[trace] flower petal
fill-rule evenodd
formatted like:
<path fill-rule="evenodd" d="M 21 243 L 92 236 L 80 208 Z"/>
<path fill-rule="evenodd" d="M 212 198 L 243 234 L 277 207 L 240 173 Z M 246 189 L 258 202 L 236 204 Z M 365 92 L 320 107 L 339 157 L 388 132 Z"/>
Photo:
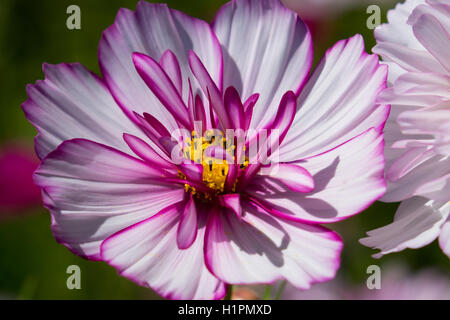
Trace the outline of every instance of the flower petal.
<path fill-rule="evenodd" d="M 425 183 L 416 190 L 415 194 L 423 196 L 436 201 L 446 201 L 450 198 L 449 194 L 450 186 L 450 173 L 437 178 L 427 183 Z"/>
<path fill-rule="evenodd" d="M 244 105 L 245 117 L 245 125 L 244 129 L 248 129 L 250 126 L 253 113 L 254 106 L 255 106 L 259 98 L 259 94 L 257 93 L 256 93 L 252 95 L 245 101 Z"/>
<path fill-rule="evenodd" d="M 183 82 L 180 65 L 175 55 L 172 51 L 168 50 L 163 53 L 163 54 L 160 60 L 160 64 L 173 83 L 179 93 L 181 94 L 183 93 L 182 88 Z"/>
<path fill-rule="evenodd" d="M 414 34 L 409 19 L 413 10 L 426 2 L 422 0 L 410 0 L 399 4 L 392 10 L 388 11 L 388 23 L 383 24 L 376 28 L 374 33 L 377 40 L 377 45 L 371 50 L 375 53 L 381 56 L 385 61 L 392 62 L 389 66 L 394 65 L 401 67 L 395 69 L 394 74 L 389 73 L 389 80 L 392 84 L 397 77 L 407 71 L 438 72 L 442 71 L 442 67 L 436 60 L 423 46 L 417 39 Z"/>
<path fill-rule="evenodd" d="M 367 232 L 368 237 L 360 239 L 360 243 L 366 246 L 382 250 L 373 257 L 378 258 L 385 254 L 402 251 L 406 248 L 420 248 L 432 242 L 439 235 L 442 225 L 450 214 L 450 203 L 435 202 L 435 201 L 420 197 L 415 197 L 402 202 L 397 212 L 393 223 L 383 227 Z"/>
<path fill-rule="evenodd" d="M 450 35 L 439 22 L 436 18 L 428 14 L 424 14 L 414 23 L 413 28 L 414 33 L 417 38 L 424 46 L 441 64 L 449 73 L 450 71 L 450 50 L 448 49 L 450 46 Z M 450 15 L 446 18 L 450 20 Z M 449 28 L 450 31 L 450 25 Z"/>
<path fill-rule="evenodd" d="M 427 160 L 431 158 L 434 154 L 433 150 L 428 150 L 424 147 L 409 148 L 405 153 L 398 157 L 394 163 L 386 170 L 386 177 L 388 181 L 393 182 L 397 181 L 412 170 Z"/>
<path fill-rule="evenodd" d="M 187 250 L 179 250 L 176 244 L 177 228 L 180 218 L 180 214 L 183 210 L 183 206 L 179 204 L 167 207 L 153 217 L 134 225 L 112 236 L 103 242 L 101 250 L 103 259 L 116 268 L 120 274 L 141 285 L 150 287 L 166 298 L 175 299 L 221 299 L 225 294 L 225 285 L 208 271 L 205 265 L 203 255 L 203 247 L 205 228 L 205 223 L 200 223 L 197 236 L 195 241 Z"/>
<path fill-rule="evenodd" d="M 200 57 L 209 73 L 220 87 L 222 80 L 222 56 L 219 42 L 210 27 L 208 23 L 188 16 L 178 11 L 170 9 L 164 4 L 152 4 L 145 1 L 139 1 L 135 12 L 125 9 L 120 10 L 113 25 L 104 32 L 99 47 L 99 59 L 102 72 L 107 83 L 116 100 L 123 110 L 134 120 L 133 110 L 139 114 L 147 112 L 159 119 L 170 132 L 178 128 L 172 117 L 148 88 L 135 70 L 132 59 L 132 52 L 139 52 L 147 55 L 158 61 L 167 50 L 171 50 L 179 61 L 182 77 L 182 95 L 183 101 L 188 102 L 189 91 L 188 78 L 192 76 L 189 69 L 188 58 L 188 50 L 193 50 Z M 198 88 L 194 87 L 194 93 Z"/>
<path fill-rule="evenodd" d="M 217 277 L 230 284 L 250 284 L 271 283 L 280 279 L 285 279 L 298 288 L 305 289 L 309 288 L 312 283 L 326 281 L 333 278 L 339 265 L 339 257 L 342 247 L 342 243 L 338 235 L 331 231 L 322 227 L 275 219 L 257 207 L 247 204 L 244 208 L 244 213 L 241 221 L 232 212 L 225 210 L 221 212 L 212 213 L 209 221 L 205 238 L 205 254 L 207 266 Z"/>
<path fill-rule="evenodd" d="M 189 62 L 191 70 L 197 80 L 198 84 L 202 88 L 203 92 L 208 98 L 211 106 L 215 112 L 221 125 L 223 129 L 232 128 L 232 123 L 229 116 L 228 110 L 226 110 L 224 104 L 221 90 L 214 81 L 214 80 L 208 72 L 203 63 L 197 55 L 193 51 L 189 51 Z"/>
<path fill-rule="evenodd" d="M 179 164 L 179 167 L 182 173 L 187 177 L 188 181 L 194 182 L 202 184 L 203 180 L 203 168 L 202 164 L 199 164 L 191 161 L 189 162 Z"/>
<path fill-rule="evenodd" d="M 83 138 L 111 146 L 125 152 L 130 152 L 128 146 L 123 142 L 122 133 L 127 132 L 139 136 L 143 136 L 136 127 L 123 113 L 113 99 L 103 81 L 79 64 L 67 64 L 53 65 L 43 64 L 45 79 L 37 81 L 35 85 L 26 86 L 29 99 L 23 103 L 22 107 L 28 120 L 35 126 L 39 133 L 35 140 L 35 146 L 38 156 L 42 159 L 57 147 L 63 141 L 75 138 Z"/>
<path fill-rule="evenodd" d="M 176 169 L 173 163 L 165 159 L 156 151 L 149 145 L 143 140 L 135 136 L 127 134 L 124 134 L 124 139 L 133 152 L 137 155 L 142 159 L 154 165 L 154 166 L 158 166 L 165 169 Z"/>
<path fill-rule="evenodd" d="M 187 249 L 193 244 L 196 239 L 197 235 L 197 211 L 195 202 L 191 195 L 185 206 L 182 214 L 180 220 L 177 231 L 177 243 L 179 249 Z"/>
<path fill-rule="evenodd" d="M 264 176 L 271 179 L 279 181 L 285 185 L 291 190 L 297 192 L 301 192 L 305 193 L 313 191 L 314 187 L 314 180 L 310 173 L 304 168 L 298 165 L 294 164 L 273 164 L 275 165 L 262 167 L 258 173 L 259 175 Z"/>
<path fill-rule="evenodd" d="M 439 238 L 439 244 L 441 248 L 446 255 L 450 257 L 450 220 L 448 219 L 444 224 L 442 227 L 442 229 Z"/>
<path fill-rule="evenodd" d="M 188 111 L 177 89 L 163 68 L 153 59 L 145 54 L 133 53 L 133 61 L 137 71 L 152 92 L 182 126 L 185 128 L 193 129 L 192 128 L 187 118 Z"/>
<path fill-rule="evenodd" d="M 295 118 L 297 107 L 295 94 L 291 91 L 287 91 L 283 96 L 280 102 L 276 115 L 275 119 L 270 123 L 269 128 L 272 130 L 271 135 L 275 135 L 274 129 L 279 131 L 276 135 L 278 144 L 280 146 L 288 133 Z M 270 151 L 274 151 L 273 146 Z"/>
<path fill-rule="evenodd" d="M 445 182 L 449 173 L 450 163 L 450 158 L 440 155 L 434 155 L 436 156 L 429 157 L 419 165 L 396 181 L 389 181 L 386 194 L 383 196 L 382 201 L 387 202 L 395 202 L 404 200 L 417 195 L 425 195 L 425 193 L 421 193 L 420 190 L 426 191 L 425 185 L 436 182 L 442 187 L 442 192 L 445 192 Z M 403 161 L 400 157 L 398 161 Z M 444 178 L 444 183 L 441 183 L 443 178 Z"/>
<path fill-rule="evenodd" d="M 450 85 L 450 78 L 443 74 L 416 72 L 408 72 L 398 77 L 394 83 L 395 85 L 383 91 L 378 97 L 378 101 L 387 104 L 402 106 L 402 110 L 412 106 L 428 107 L 450 99 L 450 92 L 447 90 Z"/>
<path fill-rule="evenodd" d="M 389 23 L 383 24 L 375 29 L 375 36 L 378 42 L 399 42 L 407 47 L 419 50 L 423 50 L 423 46 L 414 37 L 411 26 L 407 22 L 410 15 L 416 6 L 424 2 L 423 0 L 409 0 L 396 5 L 395 9 L 388 11 L 387 17 Z"/>
<path fill-rule="evenodd" d="M 384 194 L 385 190 L 384 172 L 383 137 L 378 131 L 371 129 L 338 147 L 317 156 L 301 160 L 295 163 L 305 168 L 313 177 L 315 188 L 311 193 L 301 193 L 292 191 L 280 185 L 270 184 L 260 176 L 255 177 L 253 182 L 248 187 L 246 191 L 256 202 L 265 207 L 269 212 L 287 219 L 312 223 L 331 223 L 339 221 L 361 212 Z"/>
<path fill-rule="evenodd" d="M 224 87 L 234 86 L 240 94 L 241 98 L 245 100 L 255 93 L 260 93 L 258 105 L 254 108 L 251 127 L 256 130 L 264 127 L 276 114 L 278 103 L 285 92 L 292 91 L 298 94 L 309 72 L 312 62 L 312 43 L 311 36 L 306 26 L 296 14 L 286 8 L 277 0 L 236 0 L 228 3 L 221 8 L 214 21 L 213 28 L 221 43 L 224 54 Z"/>
<path fill-rule="evenodd" d="M 241 198 L 240 194 L 225 194 L 220 196 L 220 203 L 225 207 L 233 211 L 240 220 L 242 213 Z"/>
<path fill-rule="evenodd" d="M 426 134 L 434 135 L 438 141 L 441 136 L 445 143 L 450 143 L 450 100 L 449 100 L 440 104 L 424 109 L 412 111 L 406 111 L 400 114 L 397 119 L 399 124 L 402 128 L 403 133 L 409 134 L 428 135 Z"/>
<path fill-rule="evenodd" d="M 232 128 L 237 129 L 245 129 L 245 118 L 244 107 L 240 99 L 239 94 L 234 87 L 230 87 L 226 89 L 224 97 L 224 102 L 232 124 Z"/>
<path fill-rule="evenodd" d="M 109 236 L 122 229 L 152 216 L 168 205 L 182 200 L 185 193 L 183 186 L 165 183 L 162 178 L 160 170 L 152 167 L 146 163 L 112 148 L 86 140 L 77 139 L 62 143 L 55 151 L 45 158 L 35 174 L 35 183 L 43 189 L 44 203 L 51 213 L 52 217 L 52 227 L 55 238 L 77 254 L 92 259 L 98 259 L 101 242 Z"/>
<path fill-rule="evenodd" d="M 242 178 L 241 185 L 246 185 L 259 170 L 262 164 L 276 163 L 280 162 L 279 153 L 279 149 L 289 130 L 295 117 L 296 107 L 296 96 L 292 91 L 288 91 L 283 96 L 280 103 L 274 118 L 267 125 L 267 127 L 262 130 L 257 130 L 249 131 L 246 143 L 249 147 L 249 165 L 246 169 Z M 257 150 L 253 147 L 257 145 Z"/>
<path fill-rule="evenodd" d="M 325 57 L 316 69 L 312 77 L 302 91 L 297 102 L 299 108 L 292 125 L 283 143 L 280 147 L 280 161 L 285 162 L 293 161 L 318 154 L 331 149 L 358 135 L 372 127 L 381 130 L 388 116 L 389 107 L 376 104 L 376 97 L 386 86 L 387 67 L 379 64 L 379 58 L 375 55 L 369 55 L 365 53 L 363 39 L 359 34 L 347 40 L 340 41 L 326 53 Z"/>

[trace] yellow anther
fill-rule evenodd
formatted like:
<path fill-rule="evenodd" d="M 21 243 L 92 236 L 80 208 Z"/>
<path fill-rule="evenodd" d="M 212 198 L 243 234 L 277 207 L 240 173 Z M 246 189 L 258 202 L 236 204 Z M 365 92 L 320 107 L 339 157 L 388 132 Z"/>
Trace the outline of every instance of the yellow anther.
<path fill-rule="evenodd" d="M 205 157 L 202 162 L 203 168 L 203 183 L 210 188 L 215 190 L 220 193 L 224 191 L 225 184 L 229 168 L 227 162 Z"/>
<path fill-rule="evenodd" d="M 192 131 L 192 136 L 191 140 L 186 141 L 186 146 L 183 151 L 184 156 L 188 159 L 197 163 L 202 164 L 203 168 L 203 172 L 202 179 L 204 184 L 211 189 L 215 190 L 216 195 L 224 192 L 227 177 L 229 169 L 229 163 L 225 160 L 205 156 L 204 150 L 213 145 L 217 145 L 225 149 L 234 162 L 235 158 L 234 154 L 236 148 L 232 143 L 230 144 L 220 131 L 216 130 L 209 130 L 205 132 L 205 138 L 199 135 L 196 131 Z M 196 189 L 188 184 L 186 184 L 185 187 L 186 192 L 197 193 Z M 212 194 L 203 194 L 201 199 L 210 200 L 212 199 Z M 240 165 L 241 170 L 242 169 L 248 166 L 248 157 L 246 157 L 244 163 Z M 180 178 L 187 179 L 183 174 L 179 173 Z M 232 188 L 233 192 L 237 184 L 236 181 Z"/>
<path fill-rule="evenodd" d="M 218 145 L 225 148 L 226 140 L 223 136 L 223 134 L 218 131 L 209 130 L 205 132 L 205 138 L 201 137 L 196 131 L 192 131 L 192 138 L 190 141 L 186 141 L 187 146 L 184 148 L 183 153 L 186 158 L 203 165 L 203 183 L 210 188 L 215 190 L 219 193 L 223 192 L 224 190 L 226 179 L 228 172 L 228 166 L 227 161 L 204 156 L 205 149 L 212 145 Z M 225 150 L 233 157 L 232 147 Z M 187 188 L 187 191 L 191 191 L 192 188 Z"/>

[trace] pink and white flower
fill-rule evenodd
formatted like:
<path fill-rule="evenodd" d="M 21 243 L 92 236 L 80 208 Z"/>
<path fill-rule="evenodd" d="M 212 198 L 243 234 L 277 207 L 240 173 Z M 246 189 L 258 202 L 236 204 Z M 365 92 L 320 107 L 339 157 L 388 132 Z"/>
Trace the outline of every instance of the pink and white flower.
<path fill-rule="evenodd" d="M 445 253 L 450 256 L 450 80 L 450 5 L 448 1 L 436 0 L 408 0 L 388 13 L 389 23 L 382 25 L 374 31 L 377 43 L 373 51 L 382 56 L 389 69 L 389 79 L 390 87 L 380 95 L 380 102 L 392 104 L 392 110 L 386 126 L 386 177 L 388 188 L 386 194 L 381 200 L 388 202 L 403 201 L 396 213 L 393 224 L 368 232 L 369 237 L 362 239 L 362 244 L 382 250 L 376 257 L 392 252 L 397 252 L 407 248 L 417 248 L 425 246 L 439 237 L 440 246 Z"/>
<path fill-rule="evenodd" d="M 44 65 L 45 79 L 27 87 L 29 99 L 22 105 L 26 116 L 37 127 L 36 150 L 42 162 L 34 177 L 41 189 L 45 204 L 51 213 L 54 237 L 76 254 L 89 259 L 107 261 L 124 276 L 142 285 L 149 286 L 165 297 L 180 299 L 200 299 L 223 298 L 226 284 L 270 283 L 283 278 L 297 287 L 306 289 L 313 283 L 333 279 L 339 266 L 342 243 L 337 234 L 321 225 L 342 220 L 360 212 L 385 193 L 382 131 L 390 106 L 376 104 L 375 98 L 386 86 L 387 67 L 379 65 L 378 56 L 365 54 L 362 36 L 357 35 L 330 48 L 310 78 L 313 53 L 310 34 L 301 19 L 276 0 L 238 0 L 226 4 L 218 13 L 212 25 L 162 5 L 140 2 L 135 12 L 121 8 L 114 24 L 104 32 L 98 49 L 103 78 L 97 77 L 78 64 Z M 202 140 L 201 135 L 215 129 L 223 133 L 228 129 L 249 129 L 259 133 L 232 148 Z M 278 138 L 279 146 L 270 146 L 267 160 L 278 168 L 277 172 L 248 156 L 248 149 L 263 130 Z M 173 141 L 170 134 L 181 130 L 196 132 L 185 141 Z M 193 156 L 197 143 L 208 156 L 208 163 Z M 173 157 L 173 149 L 182 146 L 181 160 Z M 215 162 L 221 153 L 227 162 Z"/>

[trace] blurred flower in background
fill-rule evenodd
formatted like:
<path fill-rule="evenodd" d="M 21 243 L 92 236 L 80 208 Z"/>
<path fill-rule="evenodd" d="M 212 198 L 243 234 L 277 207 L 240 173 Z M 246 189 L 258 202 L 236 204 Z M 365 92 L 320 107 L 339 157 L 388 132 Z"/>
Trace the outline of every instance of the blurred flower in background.
<path fill-rule="evenodd" d="M 406 248 L 420 248 L 439 238 L 439 243 L 443 251 L 450 257 L 450 158 L 450 3 L 446 0 L 408 0 L 388 12 L 389 23 L 382 25 L 375 30 L 377 44 L 373 50 L 380 55 L 389 67 L 389 78 L 390 88 L 384 91 L 379 98 L 381 102 L 392 104 L 391 114 L 386 125 L 386 177 L 388 184 L 388 189 L 381 201 L 392 202 L 403 201 L 395 215 L 393 224 L 368 232 L 368 237 L 361 240 L 362 244 L 382 250 L 377 256 L 400 251 Z"/>
<path fill-rule="evenodd" d="M 403 265 L 389 264 L 381 269 L 381 289 L 368 289 L 366 283 L 356 284 L 350 284 L 339 277 L 330 282 L 315 284 L 308 290 L 300 290 L 287 283 L 279 297 L 280 300 L 450 300 L 450 276 L 438 270 L 430 268 L 414 272 L 411 271 Z M 244 286 L 236 289 L 233 299 L 238 300 L 257 300 L 263 298 L 266 287 L 262 286 Z M 272 291 L 275 291 L 283 284 L 279 281 L 274 287 Z"/>
<path fill-rule="evenodd" d="M 41 205 L 42 203 L 40 191 L 33 182 L 32 176 L 39 163 L 39 161 L 32 150 L 20 145 L 21 144 L 9 142 L 0 148 L 0 217 L 15 214 L 22 213 L 31 208 Z"/>
<path fill-rule="evenodd" d="M 387 266 L 382 269 L 381 278 L 381 289 L 373 289 L 369 290 L 364 284 L 358 287 L 352 287 L 347 295 L 347 299 L 358 300 L 450 300 L 450 276 L 434 269 L 426 269 L 419 271 L 413 273 L 403 266 L 393 266 Z"/>

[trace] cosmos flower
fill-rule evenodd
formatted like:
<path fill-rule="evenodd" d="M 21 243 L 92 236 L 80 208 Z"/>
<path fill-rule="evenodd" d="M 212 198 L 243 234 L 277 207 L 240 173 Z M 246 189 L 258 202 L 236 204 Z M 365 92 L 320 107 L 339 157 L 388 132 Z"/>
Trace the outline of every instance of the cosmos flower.
<path fill-rule="evenodd" d="M 382 130 L 390 107 L 374 103 L 377 96 L 386 86 L 387 67 L 379 65 L 377 56 L 365 54 L 362 36 L 357 35 L 330 48 L 310 78 L 313 53 L 310 34 L 301 19 L 277 0 L 237 0 L 223 6 L 211 25 L 163 5 L 140 2 L 135 12 L 121 8 L 114 24 L 104 32 L 99 47 L 99 60 L 103 78 L 97 77 L 78 64 L 44 65 L 45 79 L 27 87 L 28 99 L 23 105 L 26 116 L 37 127 L 36 149 L 42 161 L 34 179 L 42 191 L 44 201 L 52 216 L 52 228 L 55 238 L 76 254 L 89 259 L 106 261 L 123 275 L 139 284 L 151 287 L 164 297 L 176 299 L 219 299 L 225 295 L 226 284 L 270 283 L 283 278 L 299 288 L 308 288 L 312 283 L 333 279 L 339 266 L 342 243 L 338 235 L 321 225 L 342 220 L 361 212 L 385 192 Z M 249 153 L 259 141 L 271 141 L 264 152 Z M 236 143 L 227 144 L 229 129 L 236 133 Z"/>
<path fill-rule="evenodd" d="M 397 252 L 407 248 L 417 248 L 425 246 L 439 237 L 439 243 L 443 251 L 450 257 L 450 183 L 450 10 L 449 1 L 429 0 L 408 0 L 388 13 L 389 23 L 382 25 L 374 31 L 378 43 L 373 51 L 381 55 L 389 68 L 389 79 L 390 87 L 380 95 L 380 102 L 392 104 L 392 111 L 386 126 L 386 177 L 388 189 L 382 200 L 388 202 L 403 201 L 395 215 L 393 224 L 368 232 L 369 237 L 362 239 L 362 244 L 382 250 L 376 257 L 392 252 Z"/>

